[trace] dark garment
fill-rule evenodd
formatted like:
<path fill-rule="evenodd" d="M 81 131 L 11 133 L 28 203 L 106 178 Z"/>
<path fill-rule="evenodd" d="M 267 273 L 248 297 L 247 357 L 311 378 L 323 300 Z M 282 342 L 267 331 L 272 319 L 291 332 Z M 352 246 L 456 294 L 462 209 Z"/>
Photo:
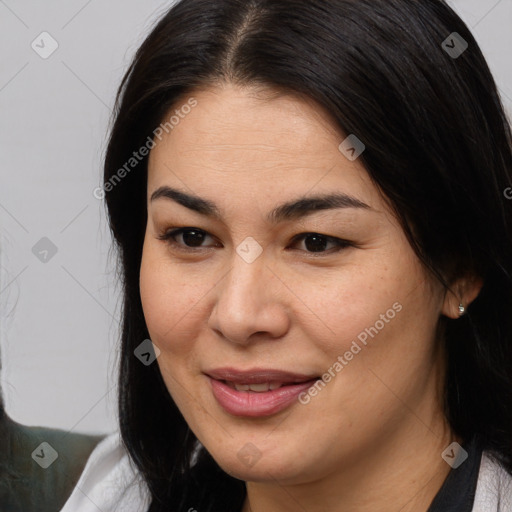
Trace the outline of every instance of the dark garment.
<path fill-rule="evenodd" d="M 468 453 L 468 458 L 456 469 L 452 468 L 438 493 L 432 502 L 427 512 L 472 512 L 479 473 L 482 454 L 482 450 L 474 438 L 470 442 L 462 444 L 462 448 Z"/>
<path fill-rule="evenodd" d="M 0 421 L 0 512 L 54 512 L 61 509 L 77 482 L 91 452 L 103 436 L 90 436 L 59 430 L 21 425 L 4 416 Z M 47 459 L 52 453 L 55 460 Z"/>

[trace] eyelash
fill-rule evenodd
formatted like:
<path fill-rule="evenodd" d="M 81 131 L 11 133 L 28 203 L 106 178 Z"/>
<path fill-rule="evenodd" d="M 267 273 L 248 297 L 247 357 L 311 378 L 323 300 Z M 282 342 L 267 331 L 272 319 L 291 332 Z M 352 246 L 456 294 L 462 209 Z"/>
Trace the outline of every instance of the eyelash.
<path fill-rule="evenodd" d="M 169 245 L 176 248 L 181 251 L 189 253 L 196 253 L 199 251 L 208 248 L 202 247 L 189 247 L 179 244 L 174 238 L 186 232 L 191 231 L 201 233 L 205 235 L 210 236 L 206 231 L 197 228 L 189 227 L 168 230 L 156 238 L 163 241 Z M 351 243 L 352 242 L 334 237 L 313 232 L 309 232 L 307 233 L 302 233 L 293 237 L 292 242 L 294 244 L 301 240 L 302 240 L 309 236 L 314 236 L 325 239 L 326 241 L 335 243 L 338 246 L 333 250 L 328 250 L 315 252 L 309 251 L 303 251 L 315 257 L 320 256 L 325 254 L 329 255 L 355 245 Z"/>

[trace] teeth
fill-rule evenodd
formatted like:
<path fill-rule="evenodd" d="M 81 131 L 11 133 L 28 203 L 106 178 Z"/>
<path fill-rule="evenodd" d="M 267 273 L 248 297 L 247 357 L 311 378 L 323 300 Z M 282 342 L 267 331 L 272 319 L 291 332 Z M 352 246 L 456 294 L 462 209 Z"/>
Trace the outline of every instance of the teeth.
<path fill-rule="evenodd" d="M 270 384 L 268 383 L 262 383 L 260 384 L 251 384 L 247 387 L 249 387 L 249 390 L 256 392 L 265 392 L 269 390 L 270 386 Z"/>
<path fill-rule="evenodd" d="M 274 390 L 280 388 L 282 385 L 282 383 L 274 382 L 269 383 L 251 384 L 245 384 L 227 383 L 233 387 L 238 391 L 266 392 L 270 390 Z"/>

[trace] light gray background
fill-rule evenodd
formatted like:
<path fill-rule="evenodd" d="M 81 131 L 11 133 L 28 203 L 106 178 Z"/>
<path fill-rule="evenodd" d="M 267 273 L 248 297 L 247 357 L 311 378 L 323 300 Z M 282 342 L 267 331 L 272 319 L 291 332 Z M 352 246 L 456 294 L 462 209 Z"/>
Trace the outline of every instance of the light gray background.
<path fill-rule="evenodd" d="M 86 432 L 106 432 L 116 429 L 115 376 L 120 310 L 119 293 L 109 235 L 102 203 L 93 196 L 93 191 L 101 182 L 101 164 L 115 91 L 131 57 L 156 19 L 171 5 L 171 1 L 99 0 L 46 1 L 43 5 L 35 1 L 0 0 L 0 336 L 2 364 L 1 383 L 8 413 L 18 422 Z M 495 76 L 507 109 L 512 113 L 512 0 L 452 0 L 451 4 L 471 28 Z M 44 31 L 48 32 L 60 46 L 49 58 L 43 60 L 30 45 Z M 57 248 L 56 254 L 44 263 L 32 253 L 33 246 L 43 237 L 48 237 Z"/>

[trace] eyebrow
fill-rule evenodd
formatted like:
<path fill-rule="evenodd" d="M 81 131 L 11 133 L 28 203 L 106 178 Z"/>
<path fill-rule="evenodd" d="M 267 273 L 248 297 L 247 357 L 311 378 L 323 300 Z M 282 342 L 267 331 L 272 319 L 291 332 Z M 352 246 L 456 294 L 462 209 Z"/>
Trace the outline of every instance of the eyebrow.
<path fill-rule="evenodd" d="M 353 197 L 343 193 L 331 193 L 333 194 L 308 196 L 284 203 L 271 211 L 267 216 L 267 221 L 273 224 L 277 224 L 281 222 L 302 218 L 321 210 L 350 208 L 367 209 L 372 209 L 367 204 Z M 206 216 L 221 220 L 222 216 L 218 207 L 212 201 L 166 186 L 162 186 L 153 192 L 150 199 L 150 202 L 163 198 L 171 200 L 189 209 Z"/>

